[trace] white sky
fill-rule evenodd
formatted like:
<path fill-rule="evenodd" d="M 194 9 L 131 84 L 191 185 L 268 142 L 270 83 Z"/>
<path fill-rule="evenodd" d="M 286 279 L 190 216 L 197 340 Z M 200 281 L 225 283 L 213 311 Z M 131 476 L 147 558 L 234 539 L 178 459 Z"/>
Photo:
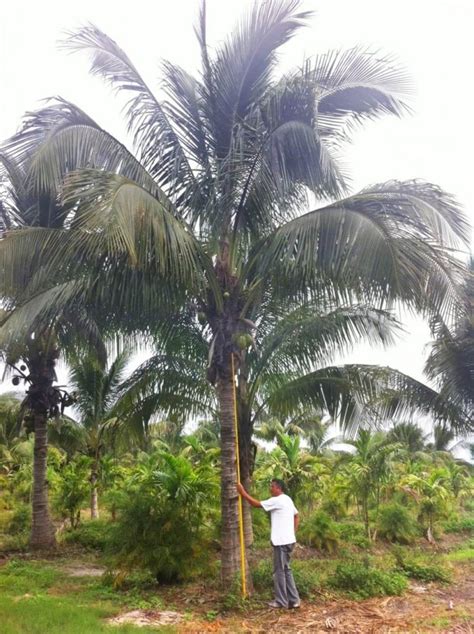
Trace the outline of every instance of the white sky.
<path fill-rule="evenodd" d="M 394 54 L 412 75 L 417 91 L 412 103 L 415 114 L 400 120 L 390 117 L 366 125 L 347 149 L 345 157 L 352 172 L 354 191 L 366 185 L 391 179 L 422 178 L 436 183 L 457 196 L 474 222 L 474 196 L 471 153 L 474 146 L 474 119 L 472 115 L 472 62 L 474 58 L 474 3 L 470 0 L 399 0 L 390 3 L 377 0 L 306 0 L 303 6 L 317 11 L 311 25 L 282 50 L 282 63 L 286 66 L 298 65 L 304 57 L 331 49 L 362 44 Z M 88 76 L 88 61 L 84 55 L 68 55 L 56 47 L 65 30 L 74 29 L 87 22 L 95 23 L 124 49 L 151 87 L 159 86 L 159 59 L 167 58 L 193 71 L 200 60 L 193 31 L 199 0 L 144 0 L 105 2 L 99 0 L 61 1 L 3 0 L 0 11 L 0 114 L 0 140 L 15 132 L 24 111 L 36 108 L 42 98 L 59 95 L 76 103 L 103 126 L 122 140 L 126 138 L 120 114 L 120 105 L 100 79 Z M 387 350 L 374 350 L 362 345 L 347 357 L 347 361 L 390 365 L 421 379 L 425 355 L 422 350 L 429 339 L 428 328 L 418 320 L 408 319 L 406 326 L 409 332 L 396 346 Z M 247 3 L 241 0 L 208 0 L 209 39 L 211 43 L 223 38 Z"/>

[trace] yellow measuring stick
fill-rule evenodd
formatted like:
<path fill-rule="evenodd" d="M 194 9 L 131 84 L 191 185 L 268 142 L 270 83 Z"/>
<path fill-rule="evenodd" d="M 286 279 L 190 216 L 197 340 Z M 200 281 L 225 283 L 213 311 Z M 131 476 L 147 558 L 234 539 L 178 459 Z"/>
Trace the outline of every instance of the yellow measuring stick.
<path fill-rule="evenodd" d="M 242 596 L 244 599 L 247 595 L 246 582 L 245 557 L 245 550 L 243 524 L 243 507 L 242 498 L 239 493 L 238 500 L 239 526 L 240 545 L 241 565 L 241 578 Z M 234 421 L 236 444 L 237 481 L 240 482 L 240 463 L 239 446 L 238 423 L 237 407 L 236 388 L 235 376 L 234 355 L 232 352 L 231 357 L 233 392 Z"/>

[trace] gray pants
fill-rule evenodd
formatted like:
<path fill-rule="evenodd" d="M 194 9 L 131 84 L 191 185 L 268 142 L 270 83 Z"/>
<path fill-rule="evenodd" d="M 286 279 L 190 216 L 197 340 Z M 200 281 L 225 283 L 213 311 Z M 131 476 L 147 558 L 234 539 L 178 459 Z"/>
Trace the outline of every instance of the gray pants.
<path fill-rule="evenodd" d="M 285 608 L 300 603 L 300 598 L 294 580 L 290 564 L 290 557 L 295 545 L 294 543 L 280 546 L 273 546 L 273 557 L 274 571 L 273 575 L 274 583 L 274 595 L 275 601 Z"/>

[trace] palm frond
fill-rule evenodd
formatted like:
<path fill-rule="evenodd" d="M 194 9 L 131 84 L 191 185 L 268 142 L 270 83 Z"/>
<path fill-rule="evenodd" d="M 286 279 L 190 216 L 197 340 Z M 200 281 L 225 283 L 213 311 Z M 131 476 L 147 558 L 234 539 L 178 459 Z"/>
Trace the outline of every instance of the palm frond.
<path fill-rule="evenodd" d="M 180 187 L 194 183 L 195 179 L 190 163 L 177 135 L 162 107 L 131 61 L 118 44 L 94 25 L 90 24 L 75 32 L 69 33 L 63 47 L 73 51 L 85 51 L 91 54 L 91 73 L 102 77 L 118 92 L 123 91 L 132 95 L 127 103 L 126 110 L 129 131 L 133 134 L 134 143 L 139 153 L 139 160 L 163 188 L 167 188 L 169 195 L 173 196 L 175 184 L 179 181 Z"/>
<path fill-rule="evenodd" d="M 435 186 L 428 183 L 416 181 L 392 182 L 370 187 L 355 195 L 298 217 L 277 229 L 263 244 L 258 255 L 261 275 L 277 278 L 281 289 L 294 294 L 318 287 L 326 280 L 367 294 L 370 302 L 400 299 L 425 311 L 429 302 L 432 310 L 450 312 L 458 299 L 458 288 L 461 277 L 460 262 L 449 256 L 449 251 L 468 243 L 468 222 L 453 198 Z"/>
<path fill-rule="evenodd" d="M 250 108 L 260 101 L 268 87 L 277 58 L 276 53 L 279 48 L 288 41 L 303 24 L 310 13 L 302 11 L 298 12 L 301 0 L 269 0 L 264 3 L 255 2 L 253 9 L 241 21 L 232 32 L 231 36 L 219 46 L 211 63 L 211 68 L 214 91 L 215 109 L 213 121 L 217 155 L 221 158 L 225 157 L 231 148 L 234 130 L 247 116 Z"/>
<path fill-rule="evenodd" d="M 156 188 L 154 179 L 124 145 L 103 129 L 83 111 L 75 105 L 58 97 L 50 102 L 47 106 L 25 116 L 21 130 L 5 142 L 5 151 L 21 168 L 25 175 L 24 185 L 29 183 L 34 192 L 50 192 L 56 194 L 66 174 L 80 168 L 95 168 L 117 173 L 136 181 L 153 192 Z"/>
<path fill-rule="evenodd" d="M 372 376 L 379 386 L 378 393 L 373 404 L 368 404 L 369 409 L 373 407 L 376 415 L 386 419 L 396 418 L 400 419 L 418 413 L 429 415 L 436 421 L 448 426 L 457 433 L 466 433 L 474 430 L 474 421 L 472 409 L 465 408 L 446 394 L 437 391 L 405 374 L 391 368 L 383 368 L 371 366 L 363 366 L 364 371 Z"/>
<path fill-rule="evenodd" d="M 318 56 L 308 62 L 303 71 L 303 77 L 309 77 L 316 87 L 318 119 L 317 123 L 322 136 L 337 142 L 343 137 L 349 126 L 387 114 L 401 116 L 409 110 L 406 99 L 413 93 L 413 85 L 406 71 L 401 68 L 393 57 L 359 47 L 354 47 L 347 50 L 334 50 Z"/>
<path fill-rule="evenodd" d="M 78 395 L 76 406 L 81 415 L 82 424 L 87 427 L 96 426 L 111 416 L 111 412 L 118 399 L 120 392 L 120 387 L 124 378 L 124 373 L 130 358 L 128 351 L 124 351 L 111 362 L 109 367 L 103 365 L 96 354 L 89 352 L 70 359 L 69 368 L 69 382 Z"/>
<path fill-rule="evenodd" d="M 349 435 L 353 435 L 360 425 L 379 425 L 387 420 L 402 419 L 415 413 L 430 415 L 436 420 L 444 421 L 455 429 L 466 431 L 473 430 L 474 420 L 467 413 L 443 398 L 439 393 L 420 382 L 392 368 L 366 365 L 347 365 L 324 368 L 289 381 L 283 377 L 274 377 L 273 385 L 269 385 L 265 404 L 270 410 L 283 415 L 288 415 L 310 405 L 319 411 L 327 413 L 344 428 Z"/>
<path fill-rule="evenodd" d="M 171 213 L 172 208 L 167 198 L 155 187 L 154 196 L 125 177 L 96 170 L 83 170 L 69 175 L 63 193 L 65 204 L 76 204 L 80 199 L 80 209 L 70 230 L 26 229 L 10 233 L 0 246 L 0 267 L 3 271 L 5 283 L 11 279 L 12 287 L 25 289 L 32 272 L 39 266 L 44 268 L 44 278 L 49 270 L 52 280 L 57 279 L 59 273 L 67 272 L 68 277 L 73 277 L 77 272 L 83 273 L 85 266 L 104 266 L 107 261 L 125 258 L 125 263 L 151 274 L 153 270 L 160 279 L 185 281 L 187 288 L 200 283 L 205 266 L 211 267 L 207 258 L 192 235 Z M 120 276 L 120 271 L 115 270 L 116 276 Z"/>
<path fill-rule="evenodd" d="M 157 354 L 142 364 L 122 386 L 121 404 L 127 403 L 131 411 L 145 413 L 149 417 L 159 412 L 165 415 L 174 415 L 187 417 L 207 414 L 215 408 L 213 390 L 206 378 L 206 368 L 202 358 L 196 361 L 181 357 L 163 354 Z"/>
<path fill-rule="evenodd" d="M 281 376 L 287 373 L 306 373 L 316 366 L 326 364 L 338 353 L 349 350 L 356 342 L 364 340 L 370 343 L 388 345 L 393 343 L 393 335 L 400 326 L 389 313 L 364 306 L 342 307 L 326 313 L 322 313 L 312 306 L 304 306 L 289 313 L 277 322 L 275 326 L 262 337 L 257 336 L 257 346 L 258 354 L 253 351 L 249 353 L 250 375 L 251 386 L 249 396 L 250 402 L 255 395 L 260 383 L 271 382 L 272 375 Z"/>
<path fill-rule="evenodd" d="M 94 251 L 97 246 L 97 241 L 102 242 L 102 249 L 114 256 L 125 252 L 132 262 L 143 270 L 153 262 L 156 267 L 164 276 L 181 280 L 191 287 L 195 285 L 201 277 L 204 263 L 207 259 L 195 238 L 172 214 L 174 208 L 167 197 L 157 188 L 151 193 L 141 187 L 136 183 L 118 175 L 94 170 L 81 170 L 68 176 L 63 193 L 65 203 L 79 200 L 79 210 L 74 222 L 74 227 L 80 227 L 82 231 L 77 240 L 81 240 L 83 249 L 87 252 L 87 242 Z"/>
<path fill-rule="evenodd" d="M 274 376 L 272 382 L 266 385 L 267 395 L 264 399 L 265 407 L 276 414 L 287 417 L 309 406 L 322 413 L 326 413 L 343 427 L 348 428 L 354 423 L 358 424 L 361 419 L 364 401 L 374 398 L 377 387 L 371 376 L 359 371 L 356 366 L 335 366 L 321 369 L 289 380 L 288 375 Z"/>

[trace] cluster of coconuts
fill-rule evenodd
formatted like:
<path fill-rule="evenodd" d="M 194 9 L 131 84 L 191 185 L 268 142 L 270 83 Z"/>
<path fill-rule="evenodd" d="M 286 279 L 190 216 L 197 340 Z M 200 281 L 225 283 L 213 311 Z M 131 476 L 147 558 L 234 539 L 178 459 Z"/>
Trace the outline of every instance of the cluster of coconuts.
<path fill-rule="evenodd" d="M 247 333 L 238 333 L 233 336 L 233 342 L 239 349 L 243 350 L 249 347 L 253 344 L 253 338 L 251 334 Z"/>

